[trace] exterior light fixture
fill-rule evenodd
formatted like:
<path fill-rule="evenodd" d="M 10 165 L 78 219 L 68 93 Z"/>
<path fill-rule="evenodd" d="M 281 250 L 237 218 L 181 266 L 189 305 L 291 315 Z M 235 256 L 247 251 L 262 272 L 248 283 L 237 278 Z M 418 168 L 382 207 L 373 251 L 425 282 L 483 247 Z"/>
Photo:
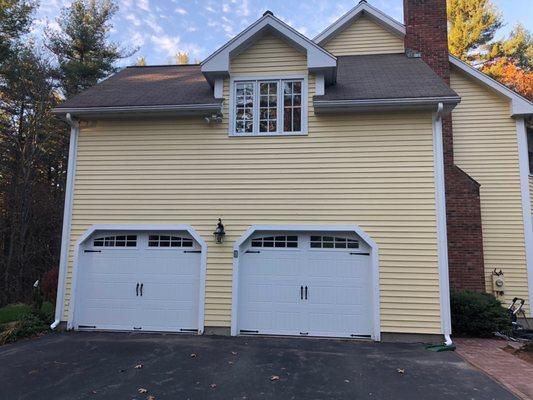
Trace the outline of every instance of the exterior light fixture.
<path fill-rule="evenodd" d="M 216 243 L 222 243 L 225 235 L 224 224 L 223 226 L 221 218 L 219 218 L 218 223 L 216 229 L 213 233 L 214 237 L 215 237 Z"/>

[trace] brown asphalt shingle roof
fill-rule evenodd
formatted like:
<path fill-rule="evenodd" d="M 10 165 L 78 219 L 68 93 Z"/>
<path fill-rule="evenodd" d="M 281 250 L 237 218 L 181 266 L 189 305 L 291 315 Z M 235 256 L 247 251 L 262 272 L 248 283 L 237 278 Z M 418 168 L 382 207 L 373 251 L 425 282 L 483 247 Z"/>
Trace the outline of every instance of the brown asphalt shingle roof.
<path fill-rule="evenodd" d="M 152 106 L 196 104 L 216 104 L 222 101 L 214 98 L 213 90 L 201 73 L 199 65 L 129 67 L 124 69 L 105 80 L 61 104 L 57 109 L 66 108 L 111 107 L 140 106 Z"/>
<path fill-rule="evenodd" d="M 325 96 L 315 96 L 315 100 L 365 100 L 432 97 L 459 97 L 421 58 L 410 58 L 403 54 L 384 54 L 376 55 L 338 56 L 337 84 L 326 88 Z"/>
<path fill-rule="evenodd" d="M 60 105 L 56 110 L 75 108 L 183 105 L 206 104 L 220 104 L 222 100 L 214 98 L 213 90 L 201 72 L 200 65 L 128 67 Z M 315 96 L 315 100 L 363 100 L 413 98 L 458 97 L 456 93 L 426 64 L 419 58 L 409 58 L 402 54 L 338 56 L 338 65 L 337 84 L 327 87 L 324 96 Z"/>

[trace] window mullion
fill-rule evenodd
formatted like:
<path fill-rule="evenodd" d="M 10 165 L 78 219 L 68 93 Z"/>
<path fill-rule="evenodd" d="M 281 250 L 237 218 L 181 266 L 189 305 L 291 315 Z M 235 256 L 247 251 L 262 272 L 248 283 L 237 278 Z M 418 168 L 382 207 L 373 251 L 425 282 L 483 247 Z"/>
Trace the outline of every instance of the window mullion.
<path fill-rule="evenodd" d="M 254 95 L 253 116 L 253 127 L 254 133 L 258 134 L 259 132 L 259 112 L 260 92 L 259 94 L 260 88 L 260 81 L 255 81 L 254 86 Z"/>
<path fill-rule="evenodd" d="M 278 101 L 277 102 L 277 128 L 276 133 L 283 133 L 283 98 L 284 100 L 283 93 L 283 85 L 282 80 L 278 80 L 277 83 L 278 87 L 277 88 Z"/>

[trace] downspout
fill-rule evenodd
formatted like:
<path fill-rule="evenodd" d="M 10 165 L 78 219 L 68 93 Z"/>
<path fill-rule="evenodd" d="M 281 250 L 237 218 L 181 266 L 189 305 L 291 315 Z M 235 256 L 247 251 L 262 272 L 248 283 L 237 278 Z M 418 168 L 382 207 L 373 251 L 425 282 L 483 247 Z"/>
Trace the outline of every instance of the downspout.
<path fill-rule="evenodd" d="M 446 346 L 451 346 L 453 343 L 451 339 L 451 322 L 450 299 L 448 262 L 447 228 L 446 209 L 444 163 L 442 119 L 444 108 L 443 102 L 438 104 L 435 116 L 433 132 L 434 138 L 435 185 L 436 185 L 435 195 L 437 212 L 438 257 L 440 296 L 441 316 L 441 324 Z"/>
<path fill-rule="evenodd" d="M 55 313 L 55 321 L 49 326 L 53 330 L 58 326 L 61 320 L 63 311 L 65 286 L 71 230 L 72 205 L 76 158 L 77 145 L 79 130 L 79 122 L 73 118 L 70 113 L 66 113 L 66 120 L 71 127 L 70 138 L 65 195 L 62 234 L 60 261 L 58 279 L 58 283 Z"/>

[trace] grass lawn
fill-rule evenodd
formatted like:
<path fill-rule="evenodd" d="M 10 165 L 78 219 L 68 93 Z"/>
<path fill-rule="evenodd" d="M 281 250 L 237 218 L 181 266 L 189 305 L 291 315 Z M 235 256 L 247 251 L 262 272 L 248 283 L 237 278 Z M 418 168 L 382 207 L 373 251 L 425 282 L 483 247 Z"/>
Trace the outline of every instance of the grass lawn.
<path fill-rule="evenodd" d="M 16 321 L 20 319 L 22 315 L 29 313 L 31 310 L 31 306 L 26 304 L 21 303 L 19 304 L 11 304 L 4 307 L 0 308 L 0 325 L 10 322 Z M 54 308 L 53 304 L 50 302 L 44 302 L 41 308 L 41 312 L 48 314 L 53 314 Z"/>

